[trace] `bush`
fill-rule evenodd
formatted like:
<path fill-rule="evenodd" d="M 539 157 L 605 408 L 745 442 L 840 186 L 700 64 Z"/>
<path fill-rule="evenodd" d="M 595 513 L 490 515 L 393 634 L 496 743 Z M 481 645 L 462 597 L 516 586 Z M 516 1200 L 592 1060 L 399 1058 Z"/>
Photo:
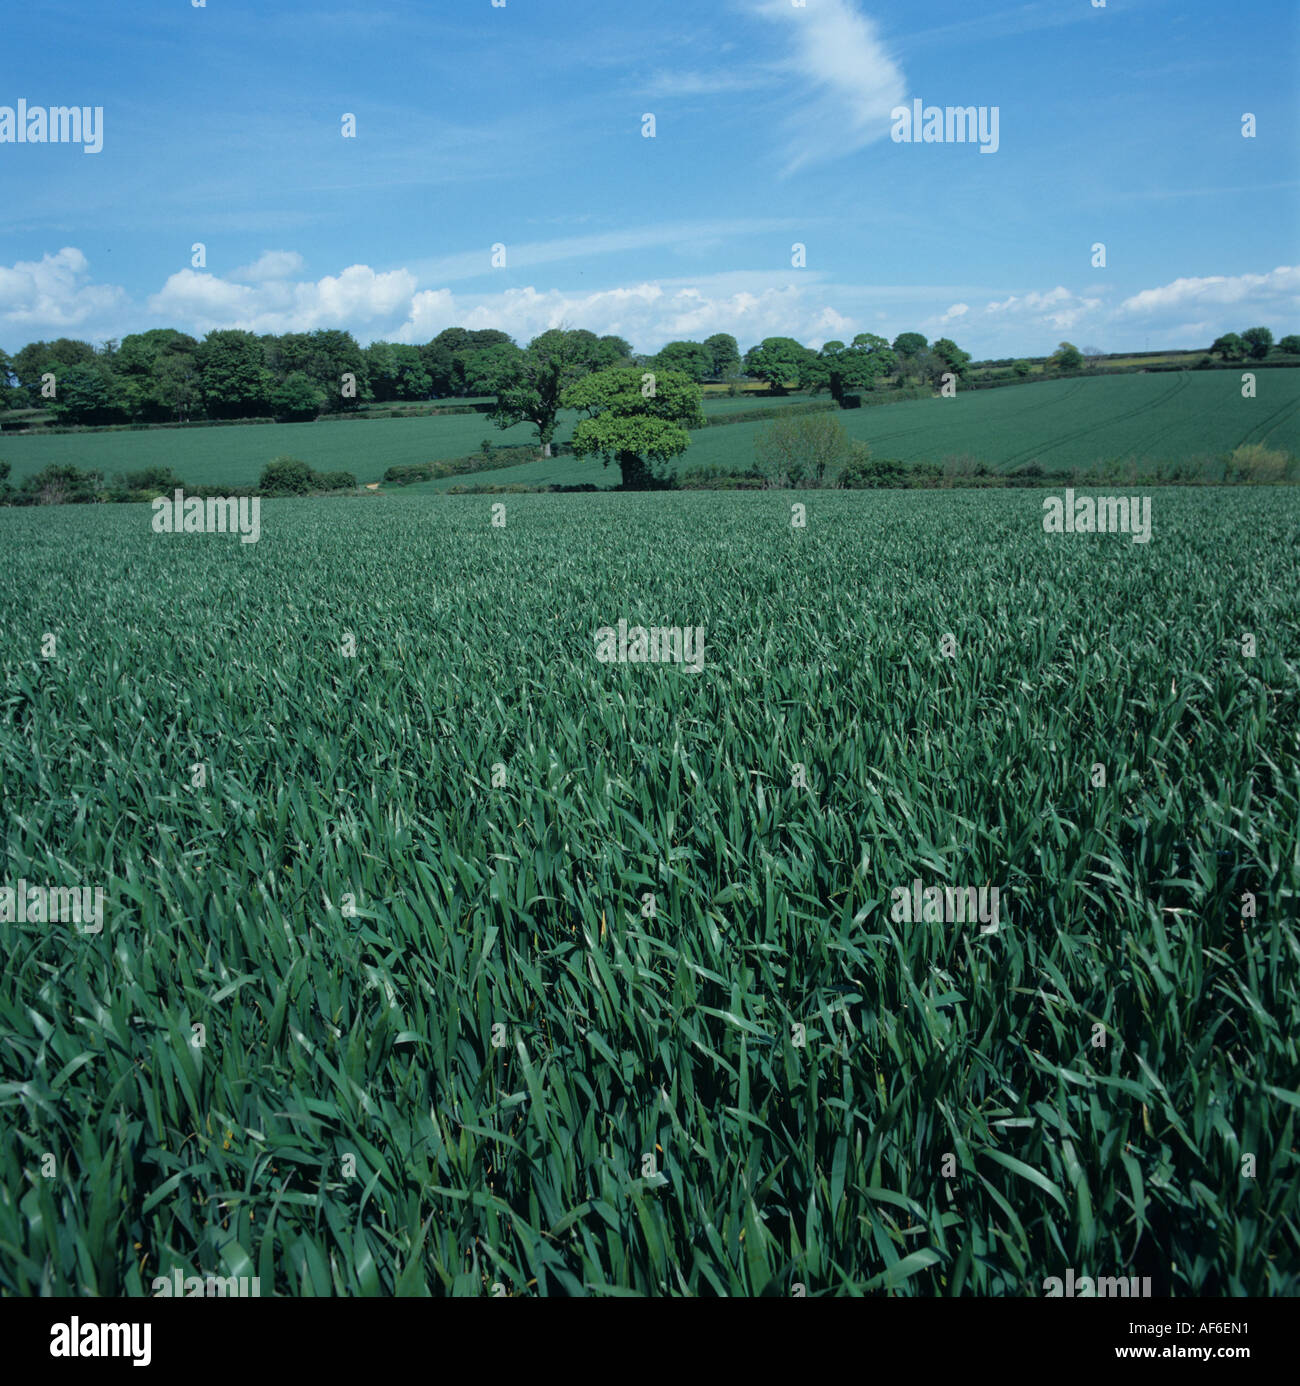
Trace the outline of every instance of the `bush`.
<path fill-rule="evenodd" d="M 968 454 L 951 455 L 944 460 L 943 469 L 944 478 L 949 484 L 965 482 L 972 478 L 986 478 L 991 476 L 991 470 L 988 465 Z"/>
<path fill-rule="evenodd" d="M 94 471 L 84 472 L 72 465 L 50 464 L 40 472 L 28 478 L 22 488 L 24 503 L 48 505 L 83 503 L 96 501 L 103 486 L 103 474 Z"/>
<path fill-rule="evenodd" d="M 865 444 L 853 444 L 839 422 L 827 412 L 818 412 L 794 418 L 780 418 L 756 438 L 756 455 L 768 485 L 776 487 L 798 485 L 806 476 L 817 485 L 837 476 L 850 459 L 855 448 L 865 448 Z"/>
<path fill-rule="evenodd" d="M 1040 484 L 1045 474 L 1040 464 L 1036 462 L 1032 462 L 1011 472 L 1007 476 L 1007 485 L 1014 487 L 1034 486 Z"/>
<path fill-rule="evenodd" d="M 867 444 L 854 444 L 853 454 L 840 473 L 840 485 L 846 489 L 876 489 L 890 487 L 902 487 L 907 485 L 907 469 L 900 462 L 883 459 L 872 459 Z"/>
<path fill-rule="evenodd" d="M 269 496 L 305 495 L 313 489 L 315 475 L 307 463 L 298 459 L 282 455 L 269 462 L 262 472 L 258 485 L 259 492 Z"/>
<path fill-rule="evenodd" d="M 183 482 L 168 467 L 154 466 L 117 477 L 108 494 L 108 500 L 115 502 L 140 502 L 151 501 L 159 496 L 170 496 L 179 488 L 183 488 Z"/>
<path fill-rule="evenodd" d="M 1264 484 L 1279 483 L 1285 480 L 1291 458 L 1285 451 L 1271 450 L 1260 444 L 1249 444 L 1237 448 L 1230 457 L 1228 467 L 1228 481 Z"/>
<path fill-rule="evenodd" d="M 326 490 L 344 490 L 355 489 L 357 485 L 356 477 L 351 473 L 344 471 L 332 471 L 315 475 L 315 489 Z"/>

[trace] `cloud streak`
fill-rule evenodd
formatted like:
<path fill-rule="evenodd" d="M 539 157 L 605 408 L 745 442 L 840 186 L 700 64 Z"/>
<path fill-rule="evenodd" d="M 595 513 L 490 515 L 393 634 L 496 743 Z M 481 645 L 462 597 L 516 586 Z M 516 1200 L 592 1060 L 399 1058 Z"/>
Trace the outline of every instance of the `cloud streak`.
<path fill-rule="evenodd" d="M 784 29 L 782 39 L 791 54 L 780 66 L 803 90 L 802 98 L 786 124 L 787 137 L 783 152 L 786 174 L 857 151 L 888 134 L 890 111 L 904 100 L 907 90 L 903 72 L 880 38 L 875 23 L 860 12 L 853 0 L 823 0 L 799 9 L 785 0 L 744 0 L 750 12 Z"/>

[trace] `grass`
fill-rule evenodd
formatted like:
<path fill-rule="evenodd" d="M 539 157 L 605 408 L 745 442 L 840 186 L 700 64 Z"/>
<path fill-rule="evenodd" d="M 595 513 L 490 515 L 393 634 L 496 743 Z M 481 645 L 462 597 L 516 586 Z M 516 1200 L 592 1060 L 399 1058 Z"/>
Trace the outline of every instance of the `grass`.
<path fill-rule="evenodd" d="M 407 419 L 333 420 L 302 424 L 272 424 L 39 436 L 0 436 L 0 457 L 12 463 L 14 483 L 52 463 L 69 464 L 111 475 L 157 466 L 169 467 L 188 484 L 255 485 L 265 464 L 278 455 L 295 456 L 320 472 L 343 470 L 352 471 L 361 483 L 380 480 L 388 466 L 462 457 L 475 451 L 485 436 L 502 445 L 528 442 L 535 432 L 523 424 L 502 433 L 483 415 L 456 415 Z"/>
<path fill-rule="evenodd" d="M 1211 480 L 1223 480 L 1223 455 L 1253 441 L 1300 457 L 1300 371 L 1260 372 L 1257 399 L 1243 400 L 1239 375 L 1226 371 L 1069 380 L 959 394 L 953 399 L 927 399 L 841 412 L 836 417 L 851 437 L 869 443 L 874 456 L 906 462 L 939 462 L 958 455 L 1005 473 L 1036 461 L 1048 473 L 1111 465 L 1147 477 L 1163 465 L 1181 463 Z M 753 464 L 755 440 L 766 423 L 750 422 L 692 434 L 692 445 L 678 465 L 743 470 Z M 546 482 L 527 464 L 474 477 L 480 484 L 619 484 L 618 472 L 569 459 L 558 459 L 567 465 L 546 467 Z"/>
<path fill-rule="evenodd" d="M 274 424 L 51 435 L 13 436 L 0 434 L 0 457 L 12 464 L 15 483 L 55 462 L 101 471 L 107 476 L 158 466 L 168 467 L 190 485 L 255 485 L 265 464 L 278 455 L 294 455 L 318 471 L 351 470 L 362 484 L 380 480 L 388 467 L 461 457 L 474 453 L 485 436 L 500 447 L 535 442 L 535 429 L 525 424 L 501 432 L 483 415 L 452 415 L 406 419 L 324 420 L 308 424 Z M 807 397 L 770 399 L 713 399 L 706 401 L 706 417 L 721 417 L 746 410 L 808 403 Z M 563 415 L 556 441 L 565 442 L 571 437 L 576 415 Z"/>
<path fill-rule="evenodd" d="M 505 528 L 491 526 L 491 499 L 414 496 L 264 503 L 261 541 L 151 534 L 147 506 L 3 512 L 1 781 L 7 835 L 3 881 L 103 884 L 110 895 L 102 934 L 0 920 L 0 1292 L 141 1293 L 170 1270 L 260 1276 L 263 1294 L 778 1294 L 1039 1295 L 1052 1274 L 1150 1275 L 1155 1295 L 1298 1293 L 1300 591 L 1299 502 L 1292 490 L 1169 490 L 1155 496 L 1154 539 L 1044 535 L 1034 493 L 809 494 L 806 530 L 777 494 L 507 497 Z M 705 627 L 706 670 L 598 664 L 592 634 L 619 619 Z M 1001 888 L 1001 930 L 893 919 L 891 891 L 914 880 Z"/>

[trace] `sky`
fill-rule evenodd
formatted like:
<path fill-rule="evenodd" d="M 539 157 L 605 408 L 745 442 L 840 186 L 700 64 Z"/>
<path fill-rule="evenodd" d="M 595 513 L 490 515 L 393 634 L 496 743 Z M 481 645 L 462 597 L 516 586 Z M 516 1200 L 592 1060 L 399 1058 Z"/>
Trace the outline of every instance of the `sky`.
<path fill-rule="evenodd" d="M 426 341 L 448 326 L 503 328 L 521 343 L 556 325 L 623 335 L 640 351 L 729 331 L 742 347 L 782 334 L 812 346 L 864 332 L 952 337 L 978 359 L 1049 354 L 1062 339 L 1109 352 L 1205 347 L 1222 332 L 1258 325 L 1300 333 L 1300 6 L 1293 0 L 1021 0 L 930 0 L 922 6 L 867 0 L 438 0 L 359 7 L 259 0 L 44 1 L 7 10 L 0 60 L 0 350 L 63 335 L 99 342 L 157 326 L 278 332 L 344 327 L 362 340 Z M 30 107 L 102 107 L 102 148 L 4 141 L 4 112 Z M 998 142 L 903 142 L 894 112 L 915 103 L 996 111 Z"/>

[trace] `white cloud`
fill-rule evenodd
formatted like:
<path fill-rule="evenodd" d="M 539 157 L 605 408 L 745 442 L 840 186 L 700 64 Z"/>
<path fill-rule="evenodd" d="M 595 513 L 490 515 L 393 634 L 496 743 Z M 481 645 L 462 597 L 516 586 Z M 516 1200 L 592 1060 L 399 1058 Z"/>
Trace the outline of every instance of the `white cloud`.
<path fill-rule="evenodd" d="M 327 276 L 313 283 L 270 280 L 251 286 L 188 269 L 172 275 L 148 303 L 150 313 L 164 322 L 184 321 L 200 333 L 223 327 L 260 332 L 308 331 L 325 326 L 355 330 L 380 321 L 389 321 L 409 308 L 417 283 L 415 275 L 404 269 L 379 274 L 366 265 L 353 265 L 337 276 Z"/>
<path fill-rule="evenodd" d="M 1264 311 L 1296 313 L 1300 308 L 1300 267 L 1279 267 L 1269 273 L 1197 278 L 1179 278 L 1166 285 L 1142 291 L 1123 301 L 1119 311 L 1127 315 L 1161 316 L 1167 314 L 1200 313 L 1209 308 L 1252 305 Z"/>
<path fill-rule="evenodd" d="M 751 71 L 719 70 L 710 72 L 692 71 L 659 71 L 650 78 L 642 89 L 643 94 L 650 97 L 669 98 L 700 96 L 711 96 L 723 93 L 748 91 L 771 83 L 771 75 L 756 69 Z"/>
<path fill-rule="evenodd" d="M 795 7 L 786 0 L 747 0 L 751 11 L 783 26 L 791 55 L 782 66 L 811 86 L 811 97 L 789 120 L 789 140 L 785 150 L 786 171 L 854 152 L 888 133 L 890 112 L 905 99 L 906 85 L 902 70 L 878 37 L 875 23 L 860 12 L 853 0 L 817 0 L 805 7 Z"/>
<path fill-rule="evenodd" d="M 847 341 L 871 326 L 891 337 L 906 329 L 956 337 L 977 355 L 1029 355 L 1048 351 L 1064 336 L 1116 350 L 1150 345 L 1205 346 L 1218 334 L 1260 323 L 1282 335 L 1300 323 L 1300 268 L 1283 267 L 1267 273 L 1187 278 L 1135 293 L 1121 303 L 1107 289 L 1019 291 L 1000 297 L 989 285 L 868 284 L 832 281 L 816 270 L 740 269 L 696 276 L 646 278 L 600 288 L 546 287 L 546 281 L 501 289 L 438 283 L 424 289 L 413 267 L 381 272 L 362 264 L 310 281 L 290 277 L 303 262 L 295 251 L 269 251 L 229 277 L 187 269 L 172 275 L 143 304 L 133 303 L 121 287 L 93 282 L 89 261 L 79 249 L 70 248 L 0 269 L 0 327 L 9 350 L 34 339 L 67 334 L 94 340 L 171 325 L 199 336 L 212 329 L 237 327 L 259 332 L 307 331 L 328 326 L 352 331 L 362 343 L 381 338 L 423 343 L 448 326 L 504 329 L 520 343 L 561 324 L 623 336 L 641 351 L 652 352 L 669 340 L 732 332 L 744 348 L 770 335 L 792 336 L 814 347 L 832 339 Z M 529 247 L 541 263 L 599 252 L 620 235 L 600 236 Z"/>
<path fill-rule="evenodd" d="M 806 230 L 810 222 L 784 218 L 766 218 L 747 221 L 718 221 L 648 224 L 578 236 L 506 244 L 508 269 L 529 271 L 568 260 L 592 261 L 602 256 L 670 246 L 683 255 L 697 254 L 706 247 L 727 244 L 780 231 Z M 491 248 L 486 244 L 479 249 L 411 263 L 410 267 L 423 282 L 441 285 L 491 276 Z"/>
<path fill-rule="evenodd" d="M 236 269 L 230 273 L 229 278 L 239 282 L 261 282 L 286 279 L 302 270 L 304 263 L 303 257 L 296 251 L 265 251 L 253 264 Z"/>
<path fill-rule="evenodd" d="M 54 254 L 45 254 L 40 261 L 18 261 L 12 268 L 0 266 L 0 322 L 19 328 L 38 328 L 47 332 L 83 327 L 89 323 L 99 323 L 128 300 L 125 291 L 118 286 L 88 283 L 89 263 L 80 249 L 66 247 Z"/>
<path fill-rule="evenodd" d="M 1000 302 L 989 302 L 984 311 L 986 316 L 1014 319 L 1030 324 L 1049 326 L 1054 330 L 1069 330 L 1097 312 L 1103 305 L 1103 298 L 1075 295 L 1061 285 L 1046 293 L 1034 291 L 1021 295 L 1012 295 Z"/>
<path fill-rule="evenodd" d="M 861 330 L 853 319 L 842 315 L 825 301 L 833 294 L 818 285 L 736 287 L 740 275 L 728 274 L 719 285 L 707 279 L 691 281 L 654 281 L 597 291 L 573 292 L 525 287 L 491 295 L 453 295 L 449 290 L 423 291 L 412 300 L 410 317 L 394 336 L 397 341 L 424 342 L 446 327 L 501 328 L 521 342 L 560 325 L 580 326 L 599 334 L 620 334 L 640 350 L 653 351 L 670 339 L 700 339 L 718 332 L 731 332 L 744 347 L 770 335 L 789 335 L 814 346 Z"/>

